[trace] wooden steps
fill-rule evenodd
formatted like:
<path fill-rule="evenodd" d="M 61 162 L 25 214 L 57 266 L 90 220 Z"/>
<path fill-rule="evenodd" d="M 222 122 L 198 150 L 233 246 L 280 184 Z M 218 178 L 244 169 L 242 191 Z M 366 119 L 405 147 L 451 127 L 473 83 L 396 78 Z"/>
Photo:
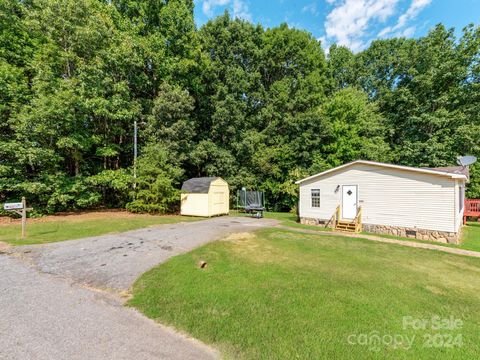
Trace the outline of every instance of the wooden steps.
<path fill-rule="evenodd" d="M 336 225 L 335 228 L 337 230 L 351 232 L 356 232 L 357 226 L 356 222 L 348 220 L 339 220 Z"/>
<path fill-rule="evenodd" d="M 330 219 L 326 224 L 325 227 L 331 226 L 335 230 L 348 232 L 359 233 L 362 231 L 362 207 L 358 207 L 356 215 L 353 220 L 346 220 L 340 218 L 341 211 L 341 207 L 342 206 L 338 205 L 334 213 Z"/>

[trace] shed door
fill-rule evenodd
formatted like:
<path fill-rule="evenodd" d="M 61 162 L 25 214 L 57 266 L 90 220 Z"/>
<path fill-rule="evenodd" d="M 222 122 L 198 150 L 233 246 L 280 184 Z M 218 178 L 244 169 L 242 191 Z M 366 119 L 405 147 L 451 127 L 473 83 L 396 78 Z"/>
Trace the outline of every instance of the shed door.
<path fill-rule="evenodd" d="M 220 191 L 221 192 L 217 191 L 218 192 L 214 192 L 213 197 L 213 210 L 214 214 L 217 214 L 222 213 L 224 206 L 224 193 Z"/>
<path fill-rule="evenodd" d="M 357 211 L 357 185 L 342 185 L 342 219 L 354 219 L 356 215 Z"/>

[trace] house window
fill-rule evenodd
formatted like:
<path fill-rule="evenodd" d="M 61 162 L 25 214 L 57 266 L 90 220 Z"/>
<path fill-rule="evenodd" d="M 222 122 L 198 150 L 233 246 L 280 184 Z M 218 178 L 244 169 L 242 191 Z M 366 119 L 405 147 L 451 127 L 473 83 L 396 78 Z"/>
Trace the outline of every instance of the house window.
<path fill-rule="evenodd" d="M 465 188 L 464 186 L 460 186 L 459 189 L 459 212 L 461 212 L 462 211 L 464 207 L 465 197 Z"/>
<path fill-rule="evenodd" d="M 312 189 L 311 192 L 311 206 L 315 208 L 319 208 L 320 206 L 320 189 Z"/>

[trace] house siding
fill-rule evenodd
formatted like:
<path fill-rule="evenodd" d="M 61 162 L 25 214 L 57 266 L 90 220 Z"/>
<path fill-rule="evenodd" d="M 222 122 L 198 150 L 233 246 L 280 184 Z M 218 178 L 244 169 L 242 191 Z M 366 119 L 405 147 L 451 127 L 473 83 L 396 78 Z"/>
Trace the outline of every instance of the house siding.
<path fill-rule="evenodd" d="M 443 176 L 418 173 L 404 170 L 384 168 L 372 165 L 362 164 L 354 164 L 347 167 L 304 182 L 300 186 L 299 214 L 301 218 L 324 219 L 330 219 L 342 199 L 342 185 L 358 185 L 358 204 L 363 209 L 362 220 L 365 224 L 424 229 L 429 230 L 447 232 L 458 232 L 457 207 L 458 199 L 456 195 L 456 180 Z M 311 208 L 310 189 L 320 189 L 320 208 Z M 335 192 L 338 185 L 341 187 Z"/>

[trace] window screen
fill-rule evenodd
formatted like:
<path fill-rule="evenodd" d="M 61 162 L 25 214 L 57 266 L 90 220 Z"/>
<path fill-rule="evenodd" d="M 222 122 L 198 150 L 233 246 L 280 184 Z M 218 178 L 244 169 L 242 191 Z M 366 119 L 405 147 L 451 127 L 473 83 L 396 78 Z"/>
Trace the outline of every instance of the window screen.
<path fill-rule="evenodd" d="M 311 206 L 317 208 L 321 207 L 320 206 L 320 189 L 312 189 L 311 192 Z"/>

